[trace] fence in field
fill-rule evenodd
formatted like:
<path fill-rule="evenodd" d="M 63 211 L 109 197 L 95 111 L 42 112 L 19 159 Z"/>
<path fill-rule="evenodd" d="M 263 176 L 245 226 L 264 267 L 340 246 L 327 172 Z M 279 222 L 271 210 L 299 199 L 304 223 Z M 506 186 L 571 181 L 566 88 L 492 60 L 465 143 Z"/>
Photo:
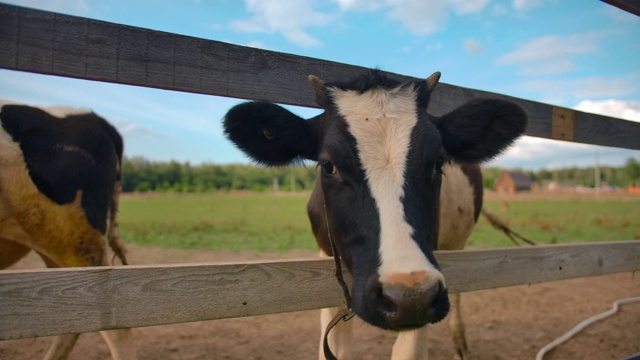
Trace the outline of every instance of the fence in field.
<path fill-rule="evenodd" d="M 254 262 L 230 264 L 199 264 L 9 271 L 0 272 L 0 340 L 176 323 L 314 309 L 342 305 L 342 292 L 333 276 L 332 259 L 307 260 Z M 362 72 L 364 68 L 317 59 L 280 53 L 66 15 L 0 4 L 0 68 L 107 82 L 246 99 L 257 99 L 316 108 L 307 76 L 312 73 L 326 80 L 348 78 Z M 452 293 L 640 270 L 640 240 L 485 250 L 436 252 Z M 432 97 L 430 109 L 436 116 L 476 97 L 506 98 L 519 104 L 529 115 L 528 135 L 546 138 L 640 150 L 640 124 L 457 86 L 440 84 Z M 406 76 L 388 74 L 399 79 L 410 79 Z"/>

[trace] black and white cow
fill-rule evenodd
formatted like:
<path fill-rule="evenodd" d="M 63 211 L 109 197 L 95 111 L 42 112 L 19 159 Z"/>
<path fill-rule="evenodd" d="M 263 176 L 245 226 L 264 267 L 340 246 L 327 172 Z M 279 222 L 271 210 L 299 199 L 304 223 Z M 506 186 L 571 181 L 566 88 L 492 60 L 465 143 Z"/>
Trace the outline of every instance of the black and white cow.
<path fill-rule="evenodd" d="M 117 213 L 121 183 L 121 165 L 123 150 L 123 140 L 115 128 L 97 114 L 63 108 L 41 109 L 22 105 L 4 104 L 0 112 L 0 269 L 4 269 L 24 257 L 32 250 L 38 253 L 48 267 L 69 267 L 110 265 L 107 250 L 107 243 L 123 263 L 127 263 L 123 246 L 117 233 Z M 135 357 L 131 347 L 129 329 L 102 332 L 115 359 L 129 359 Z M 57 336 L 47 355 L 46 359 L 66 359 L 80 334 Z"/>
<path fill-rule="evenodd" d="M 477 163 L 490 159 L 505 149 L 525 130 L 527 119 L 522 109 L 511 102 L 492 99 L 474 100 L 439 118 L 426 113 L 430 98 L 441 74 L 436 72 L 425 81 L 401 83 L 387 77 L 375 69 L 353 81 L 325 83 L 311 75 L 309 79 L 316 92 L 316 101 L 325 110 L 321 115 L 305 120 L 272 103 L 250 102 L 238 105 L 228 112 L 224 121 L 225 133 L 237 146 L 258 162 L 269 165 L 284 165 L 305 159 L 317 161 L 319 169 L 316 187 L 309 202 L 308 210 L 313 230 L 320 247 L 325 254 L 332 255 L 329 239 L 333 240 L 352 277 L 351 289 L 353 310 L 363 320 L 382 329 L 400 331 L 392 352 L 392 359 L 427 359 L 425 325 L 442 320 L 450 310 L 447 286 L 432 251 L 438 249 L 462 249 L 480 211 L 482 199 L 481 175 Z M 341 322 L 330 335 L 329 344 L 340 360 L 351 358 L 349 342 L 351 331 L 349 323 Z M 456 310 L 452 319 L 459 353 L 464 357 L 466 352 L 459 314 Z M 338 309 L 324 309 L 321 317 L 324 328 Z"/>

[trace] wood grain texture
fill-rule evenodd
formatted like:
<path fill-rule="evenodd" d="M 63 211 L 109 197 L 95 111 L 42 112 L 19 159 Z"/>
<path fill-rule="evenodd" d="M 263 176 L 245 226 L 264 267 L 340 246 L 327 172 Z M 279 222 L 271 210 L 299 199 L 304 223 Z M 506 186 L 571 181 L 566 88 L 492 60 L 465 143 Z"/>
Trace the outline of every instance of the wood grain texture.
<path fill-rule="evenodd" d="M 131 327 L 138 327 L 305 310 L 344 305 L 340 287 L 333 277 L 333 259 L 312 259 L 271 262 L 252 262 L 240 264 L 198 264 L 85 268 L 72 269 L 0 271 L 0 340 Z M 436 252 L 437 256 L 451 292 L 460 292 L 640 270 L 640 241 L 616 242 L 465 251 Z"/>
<path fill-rule="evenodd" d="M 457 251 L 453 253 L 441 253 L 437 256 L 451 292 L 462 292 L 569 279 L 574 278 L 604 275 L 621 272 L 628 272 L 640 270 L 640 240 L 628 241 L 554 245 L 527 247 L 519 247 L 503 249 L 473 250 Z"/>
<path fill-rule="evenodd" d="M 0 271 L 0 339 L 28 337 L 119 328 L 167 324 L 211 319 L 239 317 L 318 308 L 330 304 L 342 304 L 340 288 L 333 278 L 331 261 L 315 259 L 303 261 L 269 262 L 217 265 L 213 264 L 107 267 L 29 271 Z"/>
<path fill-rule="evenodd" d="M 311 87 L 307 83 L 307 76 L 312 73 L 325 81 L 344 80 L 363 73 L 367 68 L 312 58 L 234 45 L 226 43 L 42 11 L 0 4 L 0 68 L 172 90 L 238 98 L 260 100 L 317 108 Z M 429 111 L 439 116 L 472 99 L 480 97 L 503 98 L 517 103 L 528 113 L 529 121 L 526 135 L 554 139 L 552 128 L 552 106 L 498 94 L 460 87 L 442 83 L 436 88 Z M 640 124 L 604 116 L 576 112 L 574 141 L 607 146 L 640 149 Z M 405 81 L 417 79 L 387 72 L 392 77 Z M 431 74 L 421 74 L 425 78 Z"/>

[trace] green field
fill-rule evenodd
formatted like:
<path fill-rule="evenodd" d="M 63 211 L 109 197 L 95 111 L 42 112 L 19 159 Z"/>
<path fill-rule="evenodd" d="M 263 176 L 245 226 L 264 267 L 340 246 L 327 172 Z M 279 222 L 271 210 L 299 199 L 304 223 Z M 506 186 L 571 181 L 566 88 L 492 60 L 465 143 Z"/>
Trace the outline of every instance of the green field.
<path fill-rule="evenodd" d="M 239 195 L 231 195 L 224 193 L 209 194 L 162 194 L 150 196 L 122 196 L 119 219 L 121 235 L 125 241 L 141 245 L 155 245 L 172 248 L 221 250 L 225 249 L 234 251 L 251 250 L 262 252 L 285 251 L 292 249 L 317 249 L 306 214 L 306 195 L 300 194 L 273 195 L 264 193 L 250 193 Z"/>
<path fill-rule="evenodd" d="M 249 193 L 237 195 L 217 193 L 213 194 L 191 194 L 187 195 L 169 194 L 145 196 L 122 196 L 119 219 L 121 235 L 126 242 L 141 245 L 154 245 L 171 248 L 225 250 L 234 251 L 249 250 L 261 252 L 287 251 L 293 249 L 316 249 L 305 210 L 308 194 L 287 194 Z M 640 201 L 567 201 L 527 201 L 511 201 L 508 211 L 497 201 L 487 201 L 485 206 L 508 222 L 515 231 L 539 243 L 557 243 L 640 239 Z M 468 243 L 470 248 L 481 248 L 511 246 L 511 241 L 493 228 L 482 218 Z"/>
<path fill-rule="evenodd" d="M 507 222 L 514 231 L 540 244 L 552 244 L 559 243 L 609 241 L 640 239 L 640 202 L 636 201 L 606 200 L 592 201 L 570 200 L 551 201 L 545 200 L 509 201 L 509 209 L 505 209 L 498 201 L 486 201 L 485 206 Z M 496 232 L 482 216 L 468 243 L 468 247 L 477 248 L 500 247 L 513 245 L 510 239 Z"/>

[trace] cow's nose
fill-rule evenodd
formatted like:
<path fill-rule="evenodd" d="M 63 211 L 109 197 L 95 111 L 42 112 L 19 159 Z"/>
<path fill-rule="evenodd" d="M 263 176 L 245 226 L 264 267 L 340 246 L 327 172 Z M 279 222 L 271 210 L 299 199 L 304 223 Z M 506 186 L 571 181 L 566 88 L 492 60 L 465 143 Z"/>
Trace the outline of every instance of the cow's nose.
<path fill-rule="evenodd" d="M 389 328 L 397 330 L 409 329 L 421 327 L 429 323 L 433 323 L 442 320 L 448 312 L 449 306 L 447 290 L 440 281 L 429 281 L 426 277 L 416 282 L 414 275 L 411 281 L 395 281 L 391 283 L 381 283 L 378 292 L 377 298 L 379 309 L 382 313 Z"/>

